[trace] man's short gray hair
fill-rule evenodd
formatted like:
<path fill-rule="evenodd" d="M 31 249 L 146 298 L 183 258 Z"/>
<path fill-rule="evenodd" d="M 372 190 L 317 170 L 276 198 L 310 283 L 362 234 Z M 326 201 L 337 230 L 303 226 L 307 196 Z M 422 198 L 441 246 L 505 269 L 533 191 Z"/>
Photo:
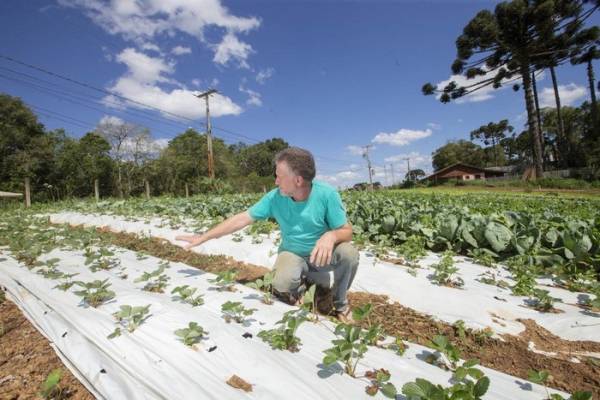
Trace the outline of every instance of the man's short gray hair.
<path fill-rule="evenodd" d="M 316 174 L 316 169 L 313 155 L 308 151 L 304 149 L 296 147 L 289 147 L 277 153 L 274 158 L 274 163 L 286 162 L 292 172 L 297 175 L 302 176 L 307 182 L 312 182 Z"/>

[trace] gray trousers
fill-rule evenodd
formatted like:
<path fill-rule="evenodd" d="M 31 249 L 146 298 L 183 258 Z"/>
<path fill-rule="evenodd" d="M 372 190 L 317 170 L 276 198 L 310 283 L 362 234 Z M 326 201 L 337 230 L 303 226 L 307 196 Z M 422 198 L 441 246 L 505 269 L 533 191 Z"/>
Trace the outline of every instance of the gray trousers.
<path fill-rule="evenodd" d="M 279 253 L 274 266 L 275 273 L 273 287 L 277 292 L 288 293 L 296 297 L 301 296 L 301 287 L 305 280 L 308 285 L 315 284 L 324 288 L 329 288 L 333 290 L 333 303 L 336 311 L 344 311 L 347 306 L 347 292 L 353 281 L 358 267 L 359 255 L 358 251 L 348 241 L 339 244 L 334 248 L 330 265 L 318 267 L 310 263 L 310 256 L 302 257 L 290 252 L 284 251 Z"/>

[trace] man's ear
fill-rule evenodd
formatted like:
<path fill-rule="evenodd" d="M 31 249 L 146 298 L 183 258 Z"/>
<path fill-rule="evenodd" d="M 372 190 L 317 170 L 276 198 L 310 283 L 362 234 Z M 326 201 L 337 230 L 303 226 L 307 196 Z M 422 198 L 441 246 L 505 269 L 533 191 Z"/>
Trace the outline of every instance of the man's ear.
<path fill-rule="evenodd" d="M 302 186 L 304 182 L 304 178 L 302 176 L 298 175 L 296 177 L 295 175 L 295 180 L 296 186 L 300 187 Z"/>

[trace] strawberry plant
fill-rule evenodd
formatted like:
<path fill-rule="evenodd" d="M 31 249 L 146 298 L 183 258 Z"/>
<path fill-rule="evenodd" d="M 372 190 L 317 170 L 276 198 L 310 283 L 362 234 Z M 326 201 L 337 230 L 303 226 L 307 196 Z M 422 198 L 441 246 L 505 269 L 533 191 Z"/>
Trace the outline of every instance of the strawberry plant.
<path fill-rule="evenodd" d="M 112 299 L 115 297 L 115 293 L 108 289 L 111 285 L 106 278 L 105 280 L 95 280 L 91 282 L 76 281 L 75 284 L 84 288 L 83 290 L 75 291 L 74 294 L 80 296 L 85 303 L 95 308 L 107 301 Z"/>
<path fill-rule="evenodd" d="M 482 345 L 489 339 L 493 336 L 494 332 L 493 331 L 490 327 L 486 327 L 486 328 L 478 330 L 473 330 L 472 332 L 474 339 L 477 344 Z"/>
<path fill-rule="evenodd" d="M 497 287 L 505 289 L 510 287 L 509 283 L 504 280 L 498 278 L 497 274 L 491 271 L 486 271 L 485 273 L 480 275 L 480 278 L 476 279 L 478 281 L 485 284 L 497 286 Z"/>
<path fill-rule="evenodd" d="M 514 268 L 512 269 L 516 283 L 511 288 L 512 293 L 515 295 L 527 296 L 533 294 L 536 285 L 535 276 L 529 268 L 522 266 L 523 267 Z"/>
<path fill-rule="evenodd" d="M 64 274 L 60 271 L 54 268 L 46 268 L 42 267 L 36 272 L 41 275 L 45 278 L 54 280 L 62 278 Z"/>
<path fill-rule="evenodd" d="M 308 318 L 313 322 L 318 322 L 318 317 L 316 299 L 316 285 L 313 284 L 304 294 L 302 298 L 301 304 L 301 308 L 312 314 Z"/>
<path fill-rule="evenodd" d="M 406 396 L 408 400 L 453 400 L 457 399 L 468 400 L 480 400 L 483 395 L 488 391 L 490 382 L 488 377 L 482 376 L 475 382 L 468 380 L 463 380 L 454 384 L 450 387 L 444 387 L 440 385 L 435 385 L 426 379 L 418 378 L 413 382 L 406 383 L 402 388 L 402 393 Z"/>
<path fill-rule="evenodd" d="M 454 253 L 451 251 L 446 251 L 443 255 L 439 263 L 432 265 L 432 268 L 434 268 L 434 272 L 431 278 L 433 282 L 439 285 L 449 286 L 454 287 L 460 287 L 464 285 L 464 281 L 460 278 L 454 278 L 451 276 L 459 270 L 454 266 L 453 255 Z"/>
<path fill-rule="evenodd" d="M 558 394 L 550 394 L 547 387 L 547 383 L 553 380 L 553 378 L 548 371 L 544 370 L 539 371 L 535 370 L 528 370 L 528 380 L 535 383 L 543 386 L 546 391 L 547 397 L 548 400 L 591 400 L 592 398 L 592 393 L 585 391 L 576 391 L 567 399 L 562 396 Z"/>
<path fill-rule="evenodd" d="M 547 370 L 543 370 L 539 371 L 533 369 L 528 371 L 528 380 L 529 380 L 540 385 L 543 385 L 545 390 L 548 397 L 546 398 L 550 398 L 550 396 L 546 384 L 548 380 L 552 380 L 553 378 Z"/>
<path fill-rule="evenodd" d="M 201 306 L 204 302 L 203 295 L 201 294 L 194 296 L 198 288 L 192 288 L 187 285 L 182 285 L 184 286 L 179 286 L 175 288 L 171 291 L 172 294 L 176 294 L 182 302 L 192 305 L 192 307 Z"/>
<path fill-rule="evenodd" d="M 110 339 L 121 335 L 121 327 L 126 328 L 129 333 L 134 332 L 148 317 L 150 305 L 134 307 L 127 305 L 120 305 L 120 311 L 113 314 L 120 326 L 116 328 L 114 332 L 107 337 Z"/>
<path fill-rule="evenodd" d="M 113 252 L 105 248 L 99 248 L 97 252 L 88 247 L 84 254 L 86 258 L 85 265 L 89 265 L 89 269 L 93 272 L 100 270 L 109 270 L 116 267 L 120 265 L 120 260 L 111 256 L 115 256 Z"/>
<path fill-rule="evenodd" d="M 229 269 L 231 270 L 222 271 L 218 273 L 214 279 L 209 279 L 209 282 L 214 283 L 219 291 L 228 291 L 232 292 L 236 291 L 235 287 L 236 279 L 238 272 L 233 269 Z"/>
<path fill-rule="evenodd" d="M 560 395 L 555 393 L 550 395 L 549 400 L 592 400 L 592 393 L 587 391 L 579 391 L 575 392 L 567 399 Z"/>
<path fill-rule="evenodd" d="M 583 302 L 584 305 L 597 309 L 600 309 L 600 283 L 595 283 L 592 287 L 591 292 L 595 297 L 593 300 L 588 297 Z"/>
<path fill-rule="evenodd" d="M 160 265 L 158 269 L 154 271 L 149 273 L 145 272 L 138 278 L 133 282 L 140 282 L 147 281 L 146 285 L 141 289 L 146 291 L 153 292 L 163 293 L 167 285 L 168 280 L 170 279 L 167 275 L 163 274 L 166 265 Z"/>
<path fill-rule="evenodd" d="M 62 280 L 63 278 L 63 282 L 59 284 L 54 287 L 63 291 L 66 291 L 72 287 L 72 286 L 76 283 L 70 279 L 77 275 L 78 275 L 78 273 L 74 273 L 72 274 L 63 274 L 61 277 Z"/>
<path fill-rule="evenodd" d="M 533 297 L 531 300 L 533 304 L 533 308 L 539 311 L 546 312 L 551 311 L 554 307 L 553 308 L 556 299 L 549 295 L 549 291 L 540 289 L 534 289 L 533 293 Z"/>
<path fill-rule="evenodd" d="M 341 323 L 336 326 L 334 333 L 340 338 L 332 341 L 333 347 L 324 351 L 325 355 L 323 359 L 323 364 L 329 366 L 339 362 L 343 364 L 345 372 L 355 378 L 356 367 L 359 361 L 364 355 L 368 349 L 367 345 L 368 341 L 365 337 L 364 331 L 359 327 Z"/>
<path fill-rule="evenodd" d="M 396 251 L 398 254 L 403 256 L 409 265 L 414 265 L 419 266 L 416 263 L 418 260 L 426 255 L 425 243 L 425 239 L 423 237 L 415 235 L 410 235 L 403 244 L 397 247 Z"/>
<path fill-rule="evenodd" d="M 286 312 L 281 320 L 275 324 L 281 325 L 277 328 L 269 330 L 263 330 L 258 333 L 258 336 L 264 341 L 270 344 L 273 349 L 287 350 L 291 352 L 297 352 L 302 341 L 295 335 L 300 325 L 307 320 L 307 310 L 299 309 Z"/>
<path fill-rule="evenodd" d="M 258 279 L 253 282 L 248 283 L 247 287 L 248 286 L 255 289 L 259 291 L 263 291 L 263 295 L 262 302 L 268 305 L 273 304 L 273 289 L 272 285 L 274 276 L 274 271 L 267 272 L 263 277 Z"/>
<path fill-rule="evenodd" d="M 42 384 L 39 394 L 43 399 L 61 399 L 63 396 L 63 391 L 59 385 L 60 381 L 62 378 L 62 369 L 53 369 Z"/>
<path fill-rule="evenodd" d="M 355 307 L 352 312 L 354 321 L 360 322 L 366 320 L 368 328 L 364 333 L 364 337 L 367 344 L 372 346 L 376 346 L 378 342 L 384 338 L 383 329 L 380 324 L 372 324 L 370 320 L 369 316 L 373 309 L 372 303 L 368 303 L 361 307 Z"/>
<path fill-rule="evenodd" d="M 187 346 L 192 347 L 202 339 L 202 338 L 209 333 L 203 329 L 200 325 L 195 322 L 190 322 L 186 328 L 179 329 L 174 332 L 177 337 Z"/>
<path fill-rule="evenodd" d="M 389 381 L 391 377 L 390 372 L 382 368 L 378 370 L 376 369 L 369 371 L 365 372 L 365 377 L 370 380 L 370 385 L 366 387 L 365 392 L 371 396 L 375 396 L 379 391 L 386 397 L 390 398 L 395 399 L 397 395 L 397 390 L 395 386 Z"/>
<path fill-rule="evenodd" d="M 241 302 L 237 302 L 227 301 L 226 303 L 222 304 L 221 309 L 224 318 L 227 323 L 231 322 L 232 320 L 240 324 L 244 322 L 245 318 L 253 314 L 257 309 L 248 309 L 243 306 Z"/>
<path fill-rule="evenodd" d="M 466 329 L 465 322 L 462 320 L 458 320 L 451 326 L 453 326 L 455 333 L 460 339 L 460 340 L 464 340 L 466 337 Z"/>
<path fill-rule="evenodd" d="M 485 248 L 476 248 L 468 250 L 468 254 L 472 259 L 475 263 L 491 268 L 495 268 L 495 258 L 497 255 L 491 251 Z"/>
<path fill-rule="evenodd" d="M 431 364 L 433 364 L 447 370 L 453 370 L 456 368 L 456 364 L 460 358 L 460 353 L 458 349 L 450 343 L 447 337 L 442 335 L 436 335 L 429 344 L 430 347 L 436 350 L 436 352 L 427 357 L 426 361 Z"/>
<path fill-rule="evenodd" d="M 407 348 L 407 346 L 400 337 L 395 337 L 393 342 L 392 343 L 385 345 L 386 349 L 394 351 L 397 355 L 402 356 L 405 352 Z"/>

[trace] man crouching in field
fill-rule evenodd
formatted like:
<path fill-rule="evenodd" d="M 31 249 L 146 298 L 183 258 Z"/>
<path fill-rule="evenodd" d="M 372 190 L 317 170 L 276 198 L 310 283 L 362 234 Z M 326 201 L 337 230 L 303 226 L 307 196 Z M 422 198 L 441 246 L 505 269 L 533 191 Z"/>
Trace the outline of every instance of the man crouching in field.
<path fill-rule="evenodd" d="M 358 264 L 359 252 L 349 243 L 352 239 L 352 228 L 347 219 L 345 210 L 338 192 L 329 185 L 313 180 L 315 176 L 315 163 L 311 153 L 303 149 L 291 147 L 280 152 L 275 156 L 276 172 L 275 184 L 279 187 L 266 194 L 251 208 L 228 219 L 203 234 L 179 236 L 175 239 L 189 242 L 185 249 L 191 248 L 212 239 L 235 232 L 258 220 L 273 218 L 279 223 L 282 240 L 274 267 L 275 273 L 273 287 L 276 291 L 288 297 L 292 304 L 296 303 L 306 288 L 306 284 L 313 284 L 333 290 L 333 300 L 336 316 L 345 323 L 350 319 L 347 292 L 355 276 Z"/>

